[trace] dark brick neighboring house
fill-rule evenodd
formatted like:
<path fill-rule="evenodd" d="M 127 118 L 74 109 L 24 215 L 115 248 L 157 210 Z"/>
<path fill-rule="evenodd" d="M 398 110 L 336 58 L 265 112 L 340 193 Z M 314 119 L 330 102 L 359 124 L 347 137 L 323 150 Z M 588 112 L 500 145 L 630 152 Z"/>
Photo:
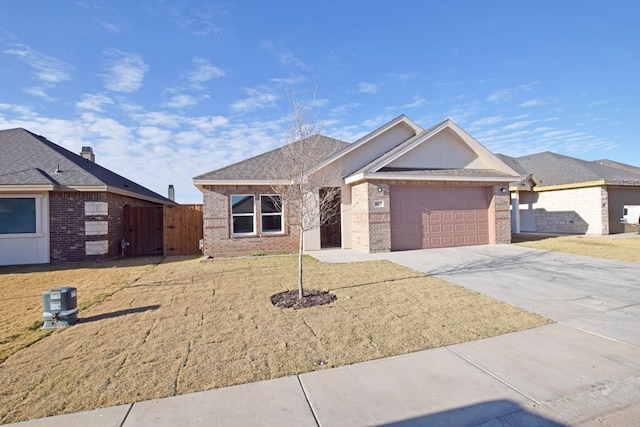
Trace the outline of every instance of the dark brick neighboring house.
<path fill-rule="evenodd" d="M 0 265 L 103 260 L 120 255 L 120 243 L 123 237 L 123 206 L 160 206 L 174 202 L 95 163 L 91 147 L 82 147 L 82 152 L 78 155 L 40 136 L 20 128 L 0 131 Z"/>

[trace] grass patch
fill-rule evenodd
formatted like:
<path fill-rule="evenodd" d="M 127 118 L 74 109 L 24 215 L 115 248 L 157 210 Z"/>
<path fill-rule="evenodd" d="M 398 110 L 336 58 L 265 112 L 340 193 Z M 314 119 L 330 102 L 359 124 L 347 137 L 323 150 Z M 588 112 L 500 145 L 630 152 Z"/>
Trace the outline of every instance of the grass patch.
<path fill-rule="evenodd" d="M 78 306 L 81 311 L 109 296 L 138 279 L 163 259 L 158 257 L 148 258 L 131 258 L 99 263 L 74 263 L 64 264 L 0 267 L 0 288 L 6 297 L 0 299 L 0 310 L 3 314 L 3 326 L 0 330 L 0 364 L 11 355 L 49 335 L 53 331 L 39 331 L 42 326 L 43 294 L 47 289 L 63 286 L 69 286 L 78 288 Z"/>
<path fill-rule="evenodd" d="M 78 325 L 54 331 L 47 339 L 13 355 L 0 365 L 0 422 L 11 422 L 199 391 L 349 364 L 488 337 L 542 325 L 549 320 L 477 293 L 386 261 L 362 263 L 325 265 L 311 258 L 305 258 L 306 288 L 329 291 L 338 298 L 330 304 L 301 310 L 281 309 L 273 306 L 269 297 L 279 292 L 297 288 L 297 255 L 275 257 L 252 257 L 201 262 L 197 259 L 169 258 L 159 265 L 137 266 L 128 274 L 112 278 L 120 290 L 81 313 Z M 97 287 L 96 274 L 122 268 L 97 270 L 90 269 L 66 270 L 79 283 L 90 283 L 98 288 L 93 295 L 104 294 L 107 283 Z M 40 289 L 49 287 L 49 280 L 31 290 L 26 284 L 14 290 L 14 295 L 34 294 L 34 304 L 41 304 Z M 78 295 L 91 301 L 91 286 L 85 286 Z M 24 309 L 25 304 L 14 301 L 13 307 Z M 33 315 L 25 326 L 34 324 Z"/>
<path fill-rule="evenodd" d="M 640 263 L 640 237 L 612 238 L 608 236 L 589 237 L 583 236 L 550 236 L 522 235 L 517 238 L 517 245 L 539 249 L 555 251 L 615 260 Z"/>

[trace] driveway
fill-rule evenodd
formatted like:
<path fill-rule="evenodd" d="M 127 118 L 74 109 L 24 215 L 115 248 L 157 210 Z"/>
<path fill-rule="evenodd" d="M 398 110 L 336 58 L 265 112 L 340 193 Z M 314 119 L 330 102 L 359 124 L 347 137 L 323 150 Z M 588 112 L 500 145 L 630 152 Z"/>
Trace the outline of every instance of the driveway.
<path fill-rule="evenodd" d="M 607 260 L 596 258 L 528 248 L 510 245 L 491 245 L 396 252 L 376 255 L 382 258 L 443 279 L 548 317 L 569 326 L 640 347 L 640 264 Z"/>

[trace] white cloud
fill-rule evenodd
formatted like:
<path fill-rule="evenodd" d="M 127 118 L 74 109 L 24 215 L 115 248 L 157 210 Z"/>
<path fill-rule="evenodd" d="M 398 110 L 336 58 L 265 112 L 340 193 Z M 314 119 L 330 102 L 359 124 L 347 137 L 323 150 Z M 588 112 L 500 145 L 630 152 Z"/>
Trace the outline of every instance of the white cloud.
<path fill-rule="evenodd" d="M 333 116 L 341 116 L 345 115 L 351 110 L 356 108 L 360 106 L 361 104 L 357 102 L 350 102 L 352 103 L 344 104 L 340 105 L 331 109 L 330 108 L 329 114 Z"/>
<path fill-rule="evenodd" d="M 5 50 L 4 53 L 16 56 L 29 66 L 34 69 L 33 74 L 35 79 L 45 83 L 52 84 L 58 83 L 62 81 L 66 81 L 71 79 L 71 65 L 54 57 L 48 56 L 32 49 L 29 47 L 18 43 L 14 48 Z"/>
<path fill-rule="evenodd" d="M 245 112 L 257 110 L 275 106 L 275 102 L 280 98 L 270 90 L 265 88 L 245 88 L 244 90 L 247 95 L 246 98 L 233 102 L 230 106 L 231 109 L 237 112 Z"/>
<path fill-rule="evenodd" d="M 288 51 L 280 49 L 274 46 L 273 42 L 269 41 L 264 41 L 260 43 L 260 47 L 268 52 L 274 56 L 278 61 L 280 63 L 284 65 L 291 65 L 304 71 L 311 71 L 312 67 L 297 57 L 292 53 Z"/>
<path fill-rule="evenodd" d="M 203 116 L 199 117 L 187 119 L 187 125 L 195 127 L 201 131 L 206 133 L 210 133 L 229 124 L 229 120 L 225 117 L 219 116 Z"/>
<path fill-rule="evenodd" d="M 501 122 L 505 120 L 503 116 L 499 115 L 500 116 L 491 116 L 476 120 L 471 123 L 471 126 L 474 127 L 489 125 L 496 124 Z"/>
<path fill-rule="evenodd" d="M 84 94 L 81 101 L 76 102 L 76 107 L 80 109 L 89 110 L 97 112 L 102 112 L 104 111 L 102 107 L 104 105 L 113 105 L 114 101 L 106 95 L 102 94 Z"/>
<path fill-rule="evenodd" d="M 375 94 L 379 91 L 379 87 L 377 85 L 370 83 L 362 82 L 357 85 L 359 93 L 371 94 Z"/>
<path fill-rule="evenodd" d="M 140 136 L 136 141 L 143 144 L 160 145 L 165 145 L 171 140 L 172 132 L 167 130 L 152 126 L 146 126 L 138 129 L 136 133 Z"/>
<path fill-rule="evenodd" d="M 120 28 L 114 24 L 111 23 L 103 20 L 99 20 L 97 21 L 99 25 L 99 26 L 108 32 L 112 33 L 116 33 L 120 32 Z"/>
<path fill-rule="evenodd" d="M 171 97 L 171 98 L 165 105 L 171 108 L 181 109 L 193 106 L 197 104 L 197 100 L 192 96 L 185 94 L 178 94 Z"/>
<path fill-rule="evenodd" d="M 540 100 L 536 99 L 532 99 L 519 104 L 520 107 L 530 107 L 546 105 L 546 103 Z"/>
<path fill-rule="evenodd" d="M 524 121 L 520 121 L 504 126 L 505 131 L 506 130 L 510 130 L 517 129 L 528 126 L 539 121 L 540 120 L 526 120 Z"/>
<path fill-rule="evenodd" d="M 184 119 L 179 115 L 162 112 L 146 112 L 142 110 L 142 112 L 135 111 L 130 115 L 136 122 L 144 126 L 163 126 L 169 128 L 178 128 Z"/>
<path fill-rule="evenodd" d="M 52 101 L 56 99 L 52 97 L 47 94 L 45 90 L 48 88 L 42 87 L 32 86 L 30 87 L 26 87 L 23 89 L 25 93 L 27 93 L 33 96 L 39 97 L 44 99 L 48 101 Z"/>
<path fill-rule="evenodd" d="M 200 84 L 216 78 L 226 77 L 224 76 L 226 75 L 225 71 L 212 64 L 207 58 L 197 57 L 192 60 L 192 64 L 194 65 L 194 69 L 187 74 L 187 79 L 191 82 L 196 84 Z"/>
<path fill-rule="evenodd" d="M 402 106 L 403 109 L 408 108 L 415 108 L 424 105 L 426 101 L 424 98 L 420 97 L 414 97 L 414 100 L 411 102 Z"/>
<path fill-rule="evenodd" d="M 149 68 L 144 62 L 141 56 L 133 53 L 125 52 L 115 49 L 111 49 L 104 52 L 107 64 L 108 72 L 104 77 L 105 87 L 109 90 L 117 92 L 133 92 L 139 89 L 142 85 L 143 79 L 145 74 Z"/>
<path fill-rule="evenodd" d="M 408 72 L 406 73 L 394 73 L 390 74 L 390 77 L 394 80 L 401 82 L 404 82 L 415 79 L 418 75 L 418 73 L 416 72 Z"/>
<path fill-rule="evenodd" d="M 516 95 L 523 92 L 527 92 L 533 89 L 534 86 L 540 82 L 535 81 L 525 84 L 514 87 L 515 88 L 502 89 L 494 92 L 487 97 L 487 100 L 491 102 L 500 102 L 507 101 L 511 99 Z"/>

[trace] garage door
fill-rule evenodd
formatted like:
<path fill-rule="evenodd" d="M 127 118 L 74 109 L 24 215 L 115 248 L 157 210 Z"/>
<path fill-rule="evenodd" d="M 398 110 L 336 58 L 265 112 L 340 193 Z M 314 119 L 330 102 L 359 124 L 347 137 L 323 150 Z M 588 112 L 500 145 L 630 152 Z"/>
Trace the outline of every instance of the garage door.
<path fill-rule="evenodd" d="M 489 244 L 488 223 L 488 191 L 484 188 L 424 188 L 392 187 L 390 190 L 391 250 L 402 250 Z"/>

